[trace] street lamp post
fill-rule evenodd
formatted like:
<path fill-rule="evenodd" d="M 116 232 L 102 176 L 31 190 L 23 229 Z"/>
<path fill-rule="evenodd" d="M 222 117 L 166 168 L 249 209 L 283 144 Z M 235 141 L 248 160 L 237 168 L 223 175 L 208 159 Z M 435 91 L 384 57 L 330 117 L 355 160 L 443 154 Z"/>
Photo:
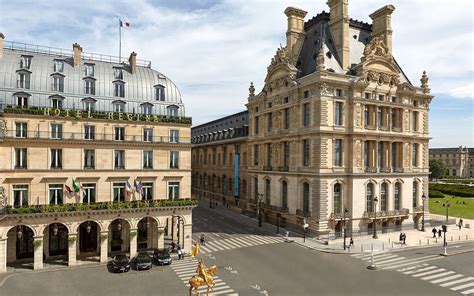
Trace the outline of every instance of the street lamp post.
<path fill-rule="evenodd" d="M 344 222 L 343 228 L 344 234 L 344 250 L 346 250 L 346 242 L 347 232 L 346 217 L 348 214 L 348 209 L 346 209 L 348 208 L 344 209 L 344 218 L 343 216 Z"/>
<path fill-rule="evenodd" d="M 423 192 L 422 197 L 423 212 L 422 215 L 422 226 L 421 231 L 425 232 L 425 206 L 426 196 Z"/>
<path fill-rule="evenodd" d="M 447 208 L 446 209 L 446 222 L 448 222 L 448 210 L 450 206 L 450 205 L 449 201 L 445 201 L 447 202 L 443 204 L 443 207 Z"/>
<path fill-rule="evenodd" d="M 277 214 L 277 234 L 279 234 L 280 222 L 280 215 L 282 214 L 278 213 Z"/>
<path fill-rule="evenodd" d="M 262 227 L 262 220 L 261 207 L 261 203 L 263 200 L 263 195 L 262 193 L 258 193 L 258 226 L 261 227 Z"/>
<path fill-rule="evenodd" d="M 442 229 L 444 233 L 444 253 L 442 255 L 446 256 L 448 255 L 447 252 L 447 246 L 446 237 L 447 229 L 447 225 L 442 225 Z"/>
<path fill-rule="evenodd" d="M 378 239 L 377 232 L 377 221 L 376 212 L 378 200 L 377 196 L 375 196 L 374 201 L 374 230 L 373 237 L 374 239 Z"/>

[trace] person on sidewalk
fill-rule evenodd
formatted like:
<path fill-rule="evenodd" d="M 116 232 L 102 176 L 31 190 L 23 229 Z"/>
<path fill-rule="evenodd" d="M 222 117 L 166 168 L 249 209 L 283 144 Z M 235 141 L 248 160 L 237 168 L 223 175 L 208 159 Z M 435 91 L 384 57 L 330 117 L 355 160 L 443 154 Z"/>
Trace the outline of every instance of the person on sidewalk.
<path fill-rule="evenodd" d="M 399 244 L 401 244 L 403 239 L 403 233 L 401 232 L 399 236 Z"/>
<path fill-rule="evenodd" d="M 460 219 L 459 222 L 458 226 L 459 228 L 460 231 L 463 225 L 463 219 Z"/>
<path fill-rule="evenodd" d="M 200 240 L 200 244 L 203 246 L 205 246 L 205 235 L 203 234 L 201 234 Z"/>
<path fill-rule="evenodd" d="M 350 247 L 354 247 L 354 242 L 352 237 L 350 237 L 350 241 L 349 245 Z"/>
<path fill-rule="evenodd" d="M 440 228 L 438 231 L 438 238 L 442 238 L 442 231 Z"/>
<path fill-rule="evenodd" d="M 405 246 L 406 242 L 406 234 L 405 233 L 401 234 L 403 235 L 402 240 L 403 238 L 403 243 Z"/>
<path fill-rule="evenodd" d="M 435 227 L 432 229 L 433 237 L 434 238 L 436 238 L 436 235 L 437 231 Z"/>
<path fill-rule="evenodd" d="M 285 242 L 288 242 L 289 240 L 289 231 L 286 231 L 284 239 Z"/>

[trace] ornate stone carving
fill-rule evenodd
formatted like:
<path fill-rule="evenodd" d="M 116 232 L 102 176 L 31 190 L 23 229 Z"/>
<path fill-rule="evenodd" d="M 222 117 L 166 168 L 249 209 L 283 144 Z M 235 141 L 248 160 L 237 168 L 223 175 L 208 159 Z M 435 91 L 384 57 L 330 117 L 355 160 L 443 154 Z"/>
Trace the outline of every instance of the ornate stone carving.
<path fill-rule="evenodd" d="M 292 81 L 296 78 L 297 69 L 292 63 L 290 58 L 286 47 L 279 47 L 276 53 L 267 69 L 267 76 L 265 80 L 265 84 L 264 91 L 270 92 L 275 89 L 285 86 L 285 87 L 290 86 Z"/>
<path fill-rule="evenodd" d="M 409 117 L 408 112 L 406 109 L 403 116 L 404 118 L 404 127 L 405 131 L 409 131 L 410 127 L 409 122 Z"/>
<path fill-rule="evenodd" d="M 7 131 L 6 121 L 4 120 L 0 120 L 0 136 L 1 136 L 4 135 L 2 136 L 6 135 Z"/>
<path fill-rule="evenodd" d="M 0 212 L 3 212 L 3 210 L 7 205 L 7 198 L 5 193 L 5 189 L 2 185 L 2 187 L 0 187 Z"/>
<path fill-rule="evenodd" d="M 285 47 L 282 47 L 278 48 L 274 57 L 272 58 L 271 63 L 268 67 L 267 70 L 269 72 L 273 71 L 276 67 L 283 64 L 283 65 L 290 66 L 291 64 L 291 60 L 288 54 L 287 48 Z"/>
<path fill-rule="evenodd" d="M 249 89 L 249 97 L 251 97 L 255 96 L 255 88 L 253 84 L 253 82 L 251 82 Z"/>
<path fill-rule="evenodd" d="M 316 60 L 316 71 L 321 71 L 325 70 L 325 66 L 324 65 L 325 61 L 324 54 L 322 46 L 319 50 Z"/>
<path fill-rule="evenodd" d="M 362 105 L 360 104 L 356 104 L 355 109 L 356 114 L 355 117 L 356 123 L 356 127 L 361 127 L 362 123 L 362 109 L 361 111 Z"/>
<path fill-rule="evenodd" d="M 428 83 L 429 78 L 428 77 L 426 74 L 426 71 L 423 71 L 423 74 L 420 80 L 421 84 L 421 87 L 424 94 L 430 93 L 430 91 Z"/>
<path fill-rule="evenodd" d="M 405 150 L 404 157 L 405 165 L 404 165 L 406 168 L 410 167 L 410 145 L 409 143 L 405 143 Z"/>
<path fill-rule="evenodd" d="M 357 167 L 361 168 L 362 166 L 362 147 L 361 142 L 360 140 L 356 140 L 354 149 L 355 165 Z"/>
<path fill-rule="evenodd" d="M 334 89 L 329 87 L 327 83 L 323 82 L 324 83 L 320 84 L 318 91 L 320 96 L 332 96 L 334 93 Z"/>
<path fill-rule="evenodd" d="M 362 62 L 373 59 L 374 58 L 378 56 L 379 57 L 384 57 L 390 60 L 390 61 L 393 59 L 391 53 L 389 49 L 384 42 L 382 36 L 378 36 L 378 37 L 373 38 L 366 46 L 363 53 L 363 57 L 361 59 Z"/>

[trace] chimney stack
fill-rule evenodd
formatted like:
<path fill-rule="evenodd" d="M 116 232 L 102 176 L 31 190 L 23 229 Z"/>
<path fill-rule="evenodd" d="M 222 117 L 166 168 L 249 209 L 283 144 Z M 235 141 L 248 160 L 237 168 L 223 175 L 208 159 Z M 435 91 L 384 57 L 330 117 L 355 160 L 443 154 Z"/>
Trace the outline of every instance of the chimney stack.
<path fill-rule="evenodd" d="M 304 26 L 304 17 L 306 16 L 307 12 L 301 9 L 292 7 L 287 7 L 284 12 L 286 14 L 288 21 L 288 26 L 286 35 L 287 37 L 287 43 L 286 47 L 292 61 L 295 65 L 304 40 L 305 35 Z"/>
<path fill-rule="evenodd" d="M 138 55 L 134 52 L 133 51 L 130 55 L 129 60 L 131 75 L 132 74 L 136 73 L 136 55 Z"/>
<path fill-rule="evenodd" d="M 350 67 L 350 61 L 349 38 L 349 23 L 348 4 L 348 0 L 328 0 L 327 3 L 330 9 L 330 17 L 329 26 L 333 41 L 337 51 L 341 66 L 344 70 L 348 70 Z"/>
<path fill-rule="evenodd" d="M 382 36 L 385 44 L 391 53 L 392 49 L 392 36 L 391 19 L 391 15 L 396 8 L 392 5 L 387 5 L 377 10 L 369 16 L 372 20 L 372 37 Z"/>
<path fill-rule="evenodd" d="M 73 46 L 73 55 L 74 67 L 79 66 L 80 66 L 81 62 L 82 51 L 82 47 L 77 43 L 74 43 Z"/>
<path fill-rule="evenodd" d="M 1 31 L 0 34 L 0 60 L 2 59 L 3 55 L 3 51 L 4 39 L 5 37 L 3 33 Z"/>

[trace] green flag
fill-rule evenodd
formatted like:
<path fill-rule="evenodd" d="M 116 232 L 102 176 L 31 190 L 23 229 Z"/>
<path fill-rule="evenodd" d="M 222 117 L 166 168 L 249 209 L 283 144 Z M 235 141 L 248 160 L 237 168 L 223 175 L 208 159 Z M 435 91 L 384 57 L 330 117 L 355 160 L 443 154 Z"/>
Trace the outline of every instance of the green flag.
<path fill-rule="evenodd" d="M 77 185 L 75 181 L 75 179 L 73 179 L 72 182 L 72 187 L 73 187 L 75 192 L 79 192 L 80 190 L 80 186 Z"/>

